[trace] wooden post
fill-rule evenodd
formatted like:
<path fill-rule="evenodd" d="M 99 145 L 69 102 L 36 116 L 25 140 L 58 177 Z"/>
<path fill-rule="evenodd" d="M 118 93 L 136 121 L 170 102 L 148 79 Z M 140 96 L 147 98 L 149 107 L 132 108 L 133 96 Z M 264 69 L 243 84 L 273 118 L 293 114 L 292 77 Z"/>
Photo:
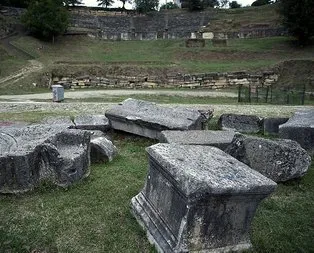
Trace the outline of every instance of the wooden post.
<path fill-rule="evenodd" d="M 238 103 L 241 102 L 241 90 L 242 86 L 241 83 L 238 87 Z"/>

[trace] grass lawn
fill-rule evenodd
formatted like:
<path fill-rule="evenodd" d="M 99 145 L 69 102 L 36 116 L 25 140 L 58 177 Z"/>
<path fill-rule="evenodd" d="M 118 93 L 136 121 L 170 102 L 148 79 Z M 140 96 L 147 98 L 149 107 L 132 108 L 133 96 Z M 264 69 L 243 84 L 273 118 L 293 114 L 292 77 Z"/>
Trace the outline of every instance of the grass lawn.
<path fill-rule="evenodd" d="M 6 195 L 0 195 L 0 246 L 1 252 L 47 252 L 51 253 L 60 252 L 72 253 L 81 252 L 155 252 L 154 248 L 149 244 L 145 234 L 130 213 L 130 199 L 142 189 L 144 183 L 148 165 L 145 148 L 155 143 L 154 141 L 118 132 L 113 134 L 113 140 L 119 151 L 119 155 L 111 163 L 91 165 L 91 175 L 86 179 L 68 188 L 58 188 L 47 184 L 43 184 L 33 192 L 18 196 Z M 313 163 L 307 174 L 301 179 L 279 185 L 274 194 L 262 202 L 257 211 L 253 224 L 251 237 L 254 248 L 249 252 L 314 252 L 313 240 L 314 236 L 314 167 Z M 21 119 L 34 122 L 48 115 L 44 112 L 32 112 L 20 114 L 1 113 L 0 118 L 5 119 L 15 114 L 15 120 Z M 211 124 L 211 128 L 215 128 L 215 121 Z"/>

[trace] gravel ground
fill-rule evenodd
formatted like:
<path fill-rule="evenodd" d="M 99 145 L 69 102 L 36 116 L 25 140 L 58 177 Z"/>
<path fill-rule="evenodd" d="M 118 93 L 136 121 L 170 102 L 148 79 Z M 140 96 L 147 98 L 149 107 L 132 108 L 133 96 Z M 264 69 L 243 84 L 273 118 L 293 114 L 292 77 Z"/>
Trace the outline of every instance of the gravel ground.
<path fill-rule="evenodd" d="M 54 112 L 62 114 L 64 112 L 73 112 L 77 114 L 96 114 L 103 113 L 111 106 L 115 103 L 64 103 L 42 102 L 35 103 L 33 102 L 0 102 L 0 113 L 12 112 Z M 314 106 L 293 106 L 271 105 L 216 105 L 199 105 L 195 104 L 191 105 L 186 105 L 163 104 L 163 106 L 179 106 L 191 108 L 201 109 L 214 108 L 214 115 L 220 115 L 223 113 L 230 113 L 245 114 L 263 116 L 290 116 L 294 112 L 298 110 L 305 109 L 313 109 L 314 111 Z"/>

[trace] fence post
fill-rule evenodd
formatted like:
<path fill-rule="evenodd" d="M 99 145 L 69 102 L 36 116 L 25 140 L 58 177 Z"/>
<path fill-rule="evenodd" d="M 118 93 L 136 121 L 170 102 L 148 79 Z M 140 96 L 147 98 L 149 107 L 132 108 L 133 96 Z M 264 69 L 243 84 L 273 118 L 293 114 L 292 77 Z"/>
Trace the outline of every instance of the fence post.
<path fill-rule="evenodd" d="M 290 88 L 288 85 L 287 96 L 287 104 L 290 104 L 290 99 L 289 94 L 290 96 L 289 92 L 290 94 Z"/>
<path fill-rule="evenodd" d="M 241 90 L 242 86 L 243 85 L 239 84 L 238 89 L 238 102 L 241 102 Z"/>
<path fill-rule="evenodd" d="M 269 90 L 269 86 L 267 86 L 266 93 L 266 104 L 268 102 L 268 98 Z"/>
<path fill-rule="evenodd" d="M 251 85 L 249 85 L 248 93 L 249 97 L 249 103 L 251 103 Z"/>
<path fill-rule="evenodd" d="M 258 91 L 259 87 L 257 85 L 256 90 L 256 94 L 257 104 L 259 101 L 259 92 Z"/>
<path fill-rule="evenodd" d="M 305 82 L 303 88 L 303 89 L 301 97 L 301 104 L 304 105 L 305 101 L 305 97 L 306 87 Z"/>

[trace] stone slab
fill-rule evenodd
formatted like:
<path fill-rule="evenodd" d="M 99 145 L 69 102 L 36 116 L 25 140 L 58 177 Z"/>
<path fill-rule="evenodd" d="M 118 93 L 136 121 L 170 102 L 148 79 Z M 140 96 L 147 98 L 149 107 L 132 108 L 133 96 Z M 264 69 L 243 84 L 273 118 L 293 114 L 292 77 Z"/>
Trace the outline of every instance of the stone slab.
<path fill-rule="evenodd" d="M 97 137 L 93 138 L 92 136 L 91 143 L 91 150 L 90 154 L 92 163 L 107 162 L 111 162 L 113 159 L 118 153 L 118 151 L 111 141 L 104 137 Z"/>
<path fill-rule="evenodd" d="M 89 169 L 90 133 L 85 131 L 67 129 L 66 125 L 33 125 L 25 127 L 8 127 L 0 129 L 0 193 L 15 193 L 28 191 L 33 189 L 43 181 L 49 181 L 59 186 L 67 186 L 89 175 Z"/>
<path fill-rule="evenodd" d="M 276 187 L 276 183 L 257 172 L 215 147 L 171 144 L 164 144 L 160 143 L 147 148 L 149 159 L 149 171 L 144 188 L 139 194 L 132 199 L 131 204 L 133 213 L 138 221 L 147 232 L 149 240 L 154 243 L 159 252 L 231 252 L 245 250 L 251 247 L 249 234 L 251 222 L 258 204 L 261 200 L 270 194 Z"/>
<path fill-rule="evenodd" d="M 52 125 L 65 125 L 69 128 L 73 128 L 74 126 L 74 124 L 70 116 L 50 116 L 45 118 L 39 123 L 43 124 Z"/>
<path fill-rule="evenodd" d="M 264 118 L 263 125 L 264 134 L 278 134 L 279 132 L 279 126 L 285 123 L 290 119 L 286 117 L 285 118 L 279 117 L 281 118 Z"/>
<path fill-rule="evenodd" d="M 310 155 L 314 156 L 314 106 L 310 109 L 304 110 L 296 112 L 286 123 L 279 126 L 279 137 L 282 138 L 294 140 L 298 142 L 305 150 L 307 150 Z"/>
<path fill-rule="evenodd" d="M 258 133 L 262 131 L 263 121 L 263 119 L 259 117 L 252 115 L 229 114 L 228 114 L 222 114 L 219 119 L 218 122 L 219 128 L 223 130 L 232 130 L 237 131 L 243 133 Z"/>
<path fill-rule="evenodd" d="M 111 128 L 110 127 L 109 121 L 105 115 L 78 115 L 80 116 L 76 116 L 74 119 L 75 128 L 79 129 L 90 130 L 94 130 L 107 131 Z"/>
<path fill-rule="evenodd" d="M 231 131 L 222 131 L 200 130 L 178 131 L 165 130 L 167 131 L 162 131 L 160 141 L 167 143 L 174 143 L 188 145 L 201 145 L 214 146 L 223 150 L 232 142 L 235 132 Z"/>
<path fill-rule="evenodd" d="M 202 128 L 203 119 L 201 113 L 196 110 L 179 107 L 166 107 L 158 105 L 157 104 L 145 101 L 133 99 L 127 99 L 120 104 L 109 109 L 105 114 L 110 121 L 111 126 L 113 129 L 120 130 L 142 136 L 154 139 L 159 139 L 162 130 L 196 130 Z"/>
<path fill-rule="evenodd" d="M 311 163 L 311 158 L 303 148 L 296 142 L 291 140 L 283 139 L 272 140 L 251 136 L 247 136 L 239 134 L 236 134 L 233 141 L 227 148 L 225 152 L 231 155 L 260 173 L 276 182 L 282 182 L 301 177 L 306 173 Z"/>

